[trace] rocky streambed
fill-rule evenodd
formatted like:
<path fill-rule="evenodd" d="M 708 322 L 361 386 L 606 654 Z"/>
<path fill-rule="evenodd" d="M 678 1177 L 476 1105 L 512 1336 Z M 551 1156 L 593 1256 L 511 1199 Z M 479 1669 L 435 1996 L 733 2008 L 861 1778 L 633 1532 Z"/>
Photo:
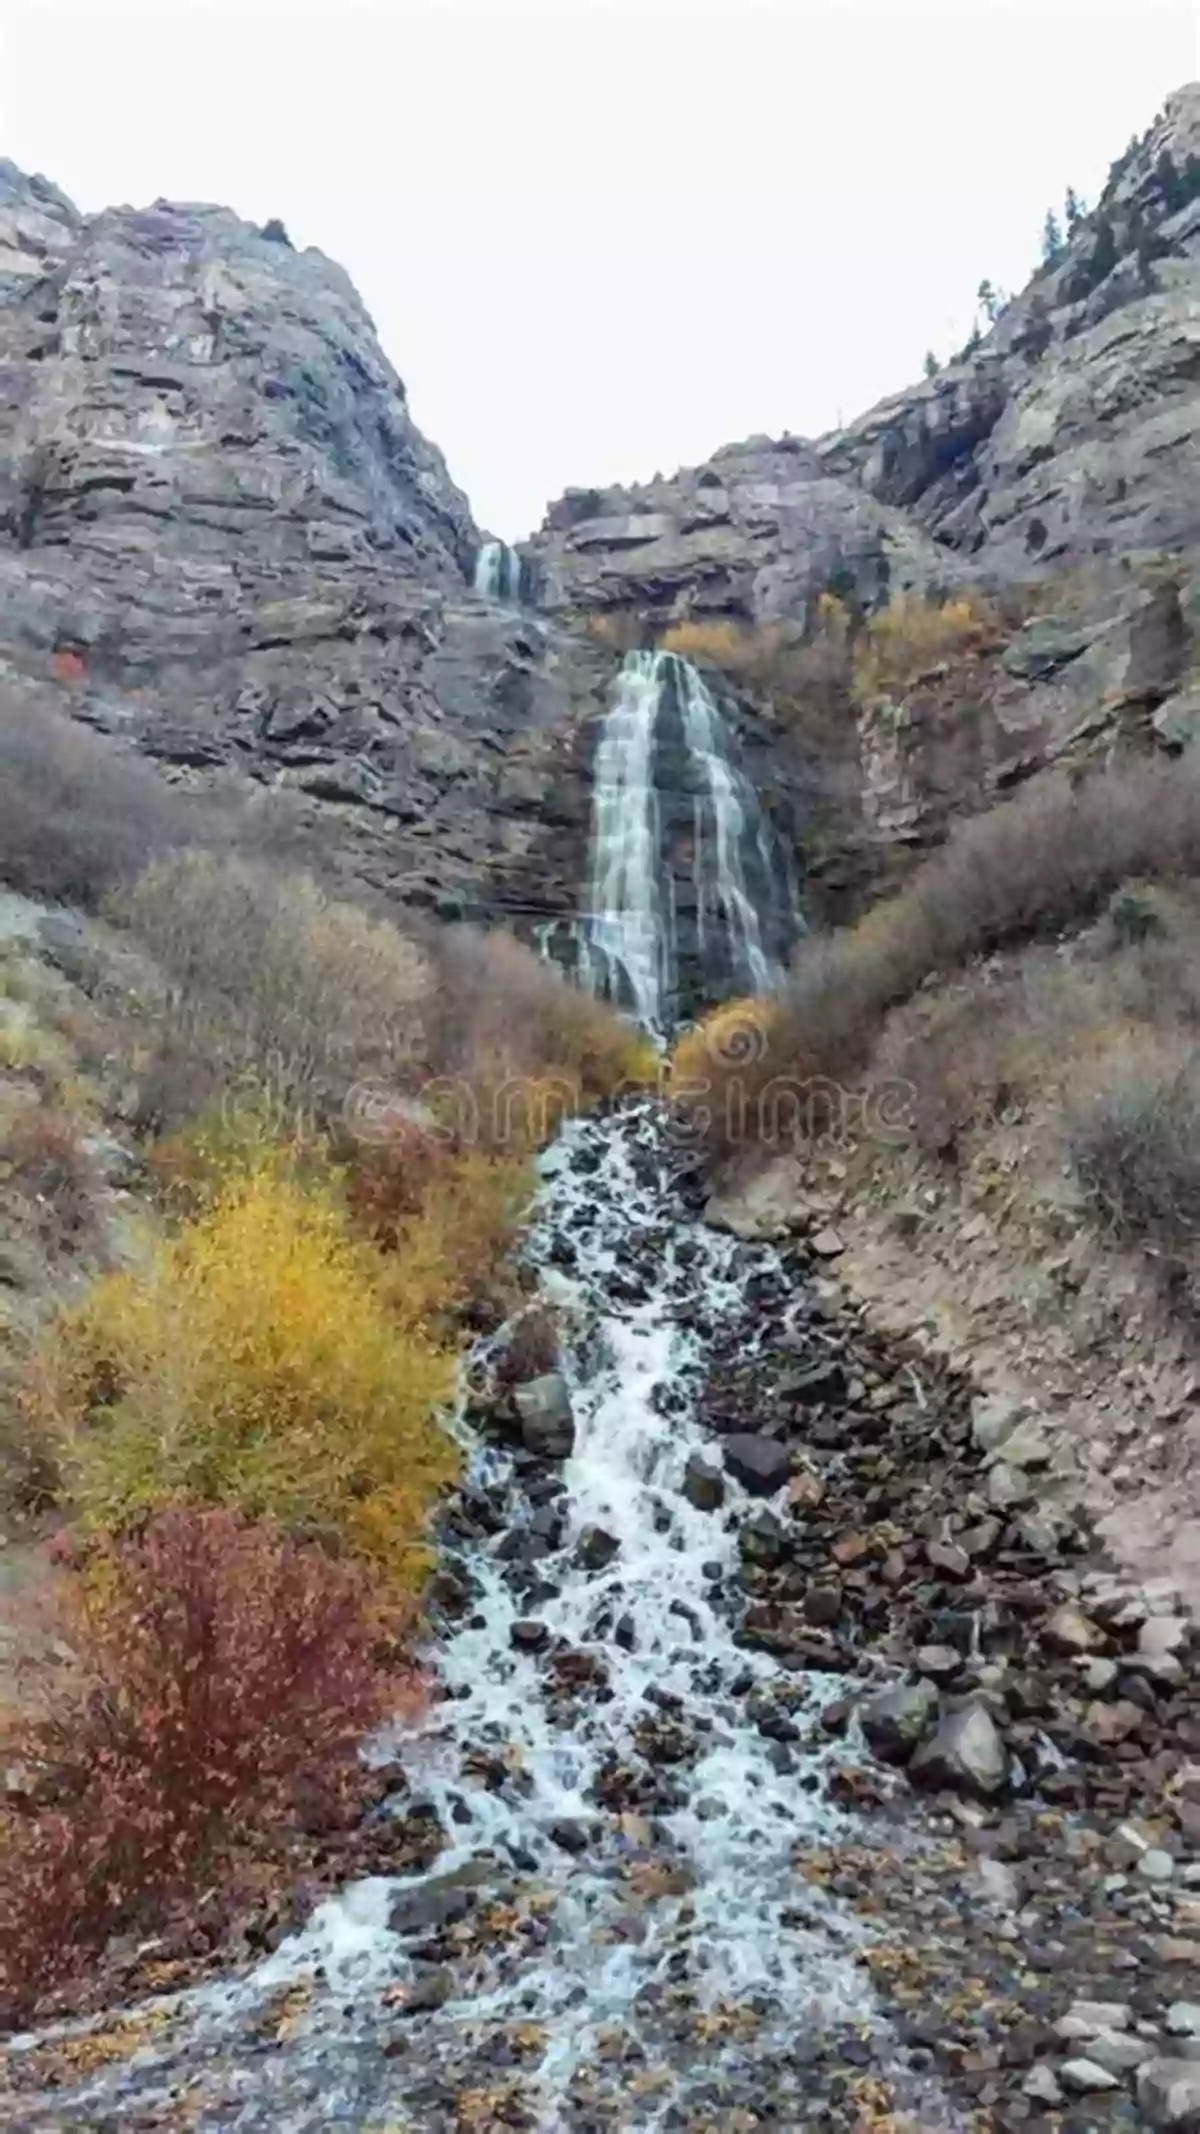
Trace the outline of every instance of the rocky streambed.
<path fill-rule="evenodd" d="M 147 2001 L 128 2025 L 22 2041 L 8 2051 L 0 2123 L 32 2127 L 696 2129 L 919 2127 L 1052 2130 L 1200 2124 L 1200 1705 L 1194 1693 L 1192 1632 L 1166 1592 L 1129 1589 L 1102 1564 L 1077 1516 L 1045 1493 L 1049 1451 L 1034 1418 L 971 1404 L 969 1388 L 884 1348 L 824 1277 L 831 1239 L 751 1246 L 703 1227 L 664 1117 L 650 1104 L 570 1127 L 550 1155 L 529 1254 L 530 1309 L 475 1352 L 461 1425 L 472 1450 L 467 1480 L 446 1513 L 434 1596 L 439 1693 L 421 1737 L 379 1747 L 380 1803 L 347 1883 L 242 1972 Z"/>

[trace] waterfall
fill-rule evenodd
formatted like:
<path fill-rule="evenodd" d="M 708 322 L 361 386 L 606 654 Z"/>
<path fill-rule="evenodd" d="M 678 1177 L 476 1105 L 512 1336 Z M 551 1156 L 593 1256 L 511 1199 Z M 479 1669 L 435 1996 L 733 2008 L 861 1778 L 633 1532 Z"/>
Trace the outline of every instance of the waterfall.
<path fill-rule="evenodd" d="M 509 605 L 520 605 L 526 589 L 524 560 L 516 549 L 499 540 L 488 540 L 481 545 L 476 558 L 474 573 L 474 588 L 481 596 Z"/>
<path fill-rule="evenodd" d="M 762 993 L 776 981 L 797 926 L 794 883 L 785 853 L 736 757 L 731 732 L 713 693 L 697 669 L 673 653 L 639 651 L 627 656 L 596 749 L 590 869 L 580 962 L 583 982 L 630 1008 L 647 1028 L 662 1032 L 691 1004 L 736 993 Z"/>

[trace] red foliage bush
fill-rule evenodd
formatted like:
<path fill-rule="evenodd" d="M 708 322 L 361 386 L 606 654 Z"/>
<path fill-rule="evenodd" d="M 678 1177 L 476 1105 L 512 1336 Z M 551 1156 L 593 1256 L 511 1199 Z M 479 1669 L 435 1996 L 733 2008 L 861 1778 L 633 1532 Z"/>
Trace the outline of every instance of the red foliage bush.
<path fill-rule="evenodd" d="M 152 1926 L 171 1902 L 219 1878 L 240 1851 L 292 1820 L 336 1812 L 355 1789 L 359 1740 L 384 1717 L 390 1699 L 362 1577 L 356 1569 L 230 1512 L 177 1510 L 157 1514 L 135 1538 L 99 1543 L 64 1584 L 64 1628 L 79 1665 L 73 1692 L 47 1716 L 19 1722 L 7 1746 L 23 1777 L 0 1834 L 0 2008 L 13 2020 L 121 1930 Z"/>

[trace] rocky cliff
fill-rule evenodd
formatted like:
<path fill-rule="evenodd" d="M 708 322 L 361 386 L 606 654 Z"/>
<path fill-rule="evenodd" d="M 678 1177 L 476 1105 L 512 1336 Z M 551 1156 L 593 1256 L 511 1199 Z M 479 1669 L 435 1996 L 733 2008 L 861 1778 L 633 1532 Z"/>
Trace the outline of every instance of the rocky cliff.
<path fill-rule="evenodd" d="M 536 921 L 572 911 L 583 875 L 594 725 L 617 661 L 579 622 L 604 613 L 644 641 L 681 618 L 810 629 L 818 596 L 831 592 L 861 619 L 908 592 L 935 601 L 967 591 L 996 605 L 1004 635 L 964 673 L 935 663 L 896 695 L 852 703 L 828 765 L 828 736 L 789 733 L 753 695 L 741 723 L 748 762 L 785 837 L 803 829 L 831 784 L 839 795 L 832 830 L 838 911 L 889 855 L 936 839 L 957 810 L 980 806 L 1040 768 L 1156 738 L 1180 747 L 1200 720 L 1200 86 L 1177 94 L 1049 264 L 947 368 L 831 436 L 731 444 L 702 466 L 631 489 L 571 490 L 553 507 L 526 557 L 539 612 L 520 612 L 471 589 L 479 532 L 439 453 L 421 435 L 357 294 L 336 265 L 220 208 L 163 203 L 83 218 L 53 186 L 0 163 L 0 670 L 12 688 L 38 679 L 84 721 L 153 755 L 173 780 L 264 787 L 336 867 L 414 903 Z"/>
<path fill-rule="evenodd" d="M 906 591 L 937 599 L 967 588 L 1000 602 L 1014 641 L 963 675 L 934 671 L 897 700 L 858 707 L 857 805 L 877 846 L 919 845 L 939 835 L 957 808 L 980 805 L 1046 764 L 1104 752 L 1148 726 L 1175 747 L 1200 723 L 1195 637 L 1200 610 L 1200 84 L 1178 92 L 1144 138 L 1114 165 L 1101 202 L 1070 231 L 1061 254 L 998 310 L 992 328 L 937 375 L 885 401 L 848 428 L 817 440 L 759 438 L 718 451 L 707 464 L 633 489 L 571 490 L 551 508 L 535 545 L 548 605 L 565 612 L 602 611 L 650 631 L 685 618 L 753 625 L 804 621 L 824 591 L 868 614 Z"/>
<path fill-rule="evenodd" d="M 244 776 L 268 787 L 336 863 L 409 900 L 460 908 L 562 903 L 577 877 L 579 795 L 564 802 L 572 834 L 561 880 L 553 868 L 558 768 L 577 752 L 570 706 L 602 685 L 604 664 L 586 644 L 472 595 L 469 581 L 479 540 L 466 500 L 410 416 L 404 391 L 346 274 L 316 251 L 294 252 L 280 225 L 257 230 L 224 209 L 166 203 L 83 219 L 53 186 L 0 163 L 0 658 L 9 683 L 50 678 L 79 718 L 139 745 L 189 782 Z"/>

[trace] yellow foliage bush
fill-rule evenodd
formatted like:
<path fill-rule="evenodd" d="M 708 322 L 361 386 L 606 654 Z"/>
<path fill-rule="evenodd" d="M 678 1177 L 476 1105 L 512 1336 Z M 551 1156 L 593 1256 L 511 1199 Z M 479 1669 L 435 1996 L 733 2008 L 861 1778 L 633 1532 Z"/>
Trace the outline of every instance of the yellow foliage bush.
<path fill-rule="evenodd" d="M 670 1059 L 669 1086 L 676 1092 L 700 1092 L 741 1067 L 754 1065 L 765 1056 L 778 1016 L 777 1004 L 767 998 L 749 998 L 726 1002 L 681 1035 Z"/>
<path fill-rule="evenodd" d="M 900 595 L 870 620 L 852 655 L 854 698 L 864 707 L 906 691 L 940 664 L 972 659 L 1004 642 L 997 612 L 978 595 L 966 592 L 941 605 L 912 594 Z"/>
<path fill-rule="evenodd" d="M 514 1301 L 507 1256 L 515 1230 L 532 1199 L 535 1181 L 525 1161 L 469 1150 L 452 1155 L 431 1176 L 417 1212 L 400 1226 L 395 1253 L 387 1258 L 382 1282 L 400 1325 L 420 1330 L 423 1326 L 451 1340 L 457 1311 L 484 1302 L 506 1307 Z"/>
<path fill-rule="evenodd" d="M 422 1527 L 433 1500 L 456 1473 L 456 1453 L 436 1418 L 454 1383 L 454 1353 L 430 1338 L 416 1309 L 401 1320 L 394 1307 L 395 1277 L 369 1244 L 357 1238 L 333 1183 L 321 1188 L 267 1165 L 234 1174 L 197 1218 L 155 1248 L 146 1266 L 109 1275 L 57 1327 L 43 1365 L 42 1392 L 69 1486 L 87 1525 L 120 1532 L 151 1508 L 167 1505 L 227 1506 L 305 1532 L 331 1535 L 374 1560 L 399 1585 L 412 1588 L 423 1570 Z"/>

